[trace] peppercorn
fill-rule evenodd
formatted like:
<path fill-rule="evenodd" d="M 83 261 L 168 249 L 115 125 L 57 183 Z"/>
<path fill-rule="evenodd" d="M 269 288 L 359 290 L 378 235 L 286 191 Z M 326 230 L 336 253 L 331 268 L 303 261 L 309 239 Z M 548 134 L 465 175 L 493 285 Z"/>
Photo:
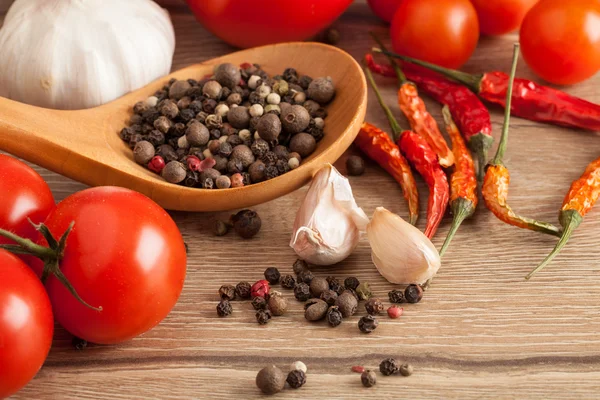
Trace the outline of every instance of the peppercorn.
<path fill-rule="evenodd" d="M 142 114 L 148 110 L 151 106 L 147 104 L 147 103 L 143 101 L 138 101 L 140 102 L 135 103 L 133 107 L 134 114 L 135 113 L 140 115 Z"/>
<path fill-rule="evenodd" d="M 144 140 L 147 139 L 147 135 L 146 137 L 143 135 L 136 133 L 134 134 L 132 134 L 129 140 L 129 146 L 131 149 L 135 148 L 135 145 L 139 142 Z"/>
<path fill-rule="evenodd" d="M 291 170 L 295 169 L 299 167 L 300 163 L 297 158 L 290 158 L 288 161 L 288 166 Z"/>
<path fill-rule="evenodd" d="M 161 116 L 154 120 L 153 124 L 154 128 L 161 132 L 166 134 L 168 132 L 172 125 L 171 121 L 166 117 L 165 116 Z"/>
<path fill-rule="evenodd" d="M 275 166 L 276 162 L 278 161 L 278 159 L 274 152 L 270 151 L 267 151 L 261 159 L 261 161 L 263 161 L 266 166 Z"/>
<path fill-rule="evenodd" d="M 227 158 L 220 155 L 214 155 L 213 157 L 214 163 L 213 168 L 222 173 L 226 172 L 228 160 Z M 222 183 L 226 183 L 225 181 Z M 215 182 L 216 184 L 216 179 Z M 229 184 L 230 186 L 230 181 Z"/>
<path fill-rule="evenodd" d="M 233 148 L 231 155 L 231 159 L 236 161 L 240 161 L 245 169 L 248 167 L 255 161 L 254 155 L 251 150 L 248 146 L 242 144 L 237 146 Z"/>
<path fill-rule="evenodd" d="M 305 305 L 305 318 L 309 321 L 317 321 L 323 319 L 326 315 L 327 311 L 329 307 L 327 303 L 322 300 L 313 298 L 308 300 Z"/>
<path fill-rule="evenodd" d="M 313 79 L 310 77 L 306 75 L 304 75 L 300 77 L 298 81 L 298 85 L 304 90 L 307 90 L 309 86 Z"/>
<path fill-rule="evenodd" d="M 203 119 L 199 122 L 205 122 L 206 117 L 211 114 L 213 114 L 216 107 L 218 103 L 213 99 L 208 98 L 202 101 L 202 109 L 206 114 L 205 116 L 203 113 L 202 117 Z"/>
<path fill-rule="evenodd" d="M 227 114 L 227 120 L 234 128 L 239 129 L 243 129 L 248 127 L 250 120 L 250 116 L 249 112 L 247 108 L 243 106 L 239 106 L 234 108 L 230 108 Z"/>
<path fill-rule="evenodd" d="M 423 290 L 421 286 L 416 284 L 409 284 L 405 289 L 404 296 L 407 302 L 410 303 L 418 303 L 422 298 L 423 294 Z"/>
<path fill-rule="evenodd" d="M 176 144 L 177 142 L 177 151 L 180 149 L 186 149 L 190 147 L 190 146 L 187 140 L 186 136 L 182 136 L 178 138 Z M 155 132 L 159 132 L 157 131 L 152 131 Z"/>
<path fill-rule="evenodd" d="M 365 302 L 365 308 L 368 314 L 373 315 L 377 315 L 381 313 L 382 310 L 383 312 L 384 307 L 383 303 L 377 298 L 371 298 Z"/>
<path fill-rule="evenodd" d="M 309 114 L 309 116 L 314 118 L 315 117 L 317 112 L 321 107 L 318 103 L 313 100 L 308 100 L 304 102 L 302 106 L 306 109 Z"/>
<path fill-rule="evenodd" d="M 148 141 L 142 140 L 136 144 L 133 151 L 134 159 L 138 164 L 145 165 L 149 163 L 155 155 L 155 147 Z"/>
<path fill-rule="evenodd" d="M 300 272 L 307 270 L 308 270 L 308 265 L 305 260 L 300 259 L 296 259 L 296 260 L 293 265 L 293 271 L 296 275 L 300 274 Z"/>
<path fill-rule="evenodd" d="M 163 158 L 160 156 L 154 156 L 150 161 L 147 166 L 149 170 L 150 170 L 156 173 L 160 174 L 162 170 L 163 170 L 165 166 L 165 162 Z"/>
<path fill-rule="evenodd" d="M 257 310 L 266 309 L 267 307 L 267 300 L 263 297 L 253 297 L 251 303 L 254 309 Z"/>
<path fill-rule="evenodd" d="M 209 131 L 206 126 L 199 122 L 194 121 L 187 127 L 186 131 L 185 136 L 190 146 L 203 146 L 207 144 L 209 140 Z"/>
<path fill-rule="evenodd" d="M 328 322 L 330 326 L 334 327 L 338 326 L 342 323 L 343 317 L 342 313 L 341 312 L 337 306 L 331 306 L 328 310 L 326 316 L 327 322 Z"/>
<path fill-rule="evenodd" d="M 75 336 L 72 339 L 72 345 L 75 349 L 80 351 L 85 349 L 88 345 L 88 342 L 85 340 Z"/>
<path fill-rule="evenodd" d="M 399 367 L 399 371 L 401 375 L 406 377 L 412 375 L 412 374 L 414 370 L 411 364 L 403 364 Z"/>
<path fill-rule="evenodd" d="M 303 131 L 308 127 L 310 120 L 310 116 L 307 110 L 303 106 L 299 105 L 292 105 L 284 111 L 282 111 L 281 120 L 282 125 L 284 130 L 290 134 L 294 134 L 299 133 Z M 303 154 L 299 152 L 301 155 Z"/>
<path fill-rule="evenodd" d="M 258 214 L 254 211 L 247 209 L 238 212 L 231 217 L 231 221 L 233 225 L 234 230 L 243 238 L 248 239 L 253 237 L 260 231 L 261 225 L 261 220 Z"/>
<path fill-rule="evenodd" d="M 218 304 L 216 308 L 218 316 L 220 317 L 224 317 L 230 315 L 232 312 L 232 307 L 229 301 L 227 300 L 221 300 Z"/>
<path fill-rule="evenodd" d="M 313 297 L 320 297 L 321 293 L 327 290 L 329 290 L 329 284 L 325 278 L 320 277 L 316 277 L 311 280 L 310 285 L 310 290 Z"/>
<path fill-rule="evenodd" d="M 281 275 L 280 274 L 279 270 L 275 267 L 270 267 L 265 270 L 264 275 L 266 280 L 271 284 L 275 284 L 279 283 Z"/>
<path fill-rule="evenodd" d="M 402 314 L 404 309 L 397 306 L 393 305 L 387 309 L 387 313 L 388 315 L 391 319 L 395 319 L 399 318 Z"/>
<path fill-rule="evenodd" d="M 294 288 L 296 283 L 295 280 L 292 275 L 282 275 L 280 281 L 282 287 L 288 289 L 292 289 Z"/>
<path fill-rule="evenodd" d="M 252 298 L 257 297 L 265 297 L 270 291 L 270 287 L 268 281 L 264 280 L 259 280 L 252 285 L 251 290 L 251 296 Z"/>
<path fill-rule="evenodd" d="M 240 93 L 239 93 L 233 92 L 235 93 L 232 93 L 227 97 L 226 102 L 230 107 L 235 104 L 236 105 L 238 105 L 242 103 L 242 97 Z"/>
<path fill-rule="evenodd" d="M 320 296 L 320 299 L 324 301 L 329 305 L 332 306 L 336 303 L 338 296 L 338 294 L 333 290 L 329 289 L 322 292 Z"/>
<path fill-rule="evenodd" d="M 185 96 L 187 92 L 191 87 L 190 83 L 186 80 L 178 80 L 171 85 L 168 90 L 169 98 L 173 99 L 178 100 Z"/>
<path fill-rule="evenodd" d="M 211 114 L 206 117 L 205 122 L 206 127 L 212 132 L 215 132 L 215 136 L 221 137 L 220 127 L 221 128 L 223 124 L 222 117 L 218 115 L 214 114 Z"/>
<path fill-rule="evenodd" d="M 187 170 L 186 177 L 183 183 L 185 186 L 190 187 L 196 187 L 199 183 L 199 176 L 197 172 L 191 170 Z"/>
<path fill-rule="evenodd" d="M 326 104 L 331 101 L 335 94 L 335 88 L 332 81 L 331 77 L 322 77 L 314 80 L 310 83 L 307 90 L 307 94 L 310 99 L 314 100 L 320 104 Z"/>
<path fill-rule="evenodd" d="M 235 287 L 235 293 L 238 298 L 243 299 L 249 299 L 251 296 L 251 286 L 249 282 L 243 281 L 238 283 Z"/>
<path fill-rule="evenodd" d="M 243 178 L 241 174 L 239 173 L 234 173 L 231 177 L 231 187 L 233 188 L 240 187 L 244 186 L 243 182 Z M 229 164 L 228 167 L 229 169 Z"/>
<path fill-rule="evenodd" d="M 300 154 L 303 158 L 308 156 L 313 153 L 316 147 L 316 141 L 314 137 L 307 133 L 298 133 L 292 137 L 291 141 L 289 146 L 292 151 Z"/>
<path fill-rule="evenodd" d="M 351 316 L 355 314 L 357 309 L 358 303 L 357 299 L 347 290 L 337 297 L 335 304 L 339 309 L 345 319 L 346 318 Z"/>
<path fill-rule="evenodd" d="M 353 155 L 347 158 L 346 164 L 347 170 L 349 175 L 354 176 L 359 176 L 363 174 L 365 170 L 365 164 L 364 159 L 359 156 Z"/>
<path fill-rule="evenodd" d="M 388 293 L 389 301 L 392 303 L 404 303 L 405 301 L 404 295 L 404 291 L 395 289 Z"/>
<path fill-rule="evenodd" d="M 267 324 L 271 318 L 271 312 L 267 310 L 259 309 L 256 313 L 255 315 L 258 323 L 261 325 Z"/>
<path fill-rule="evenodd" d="M 261 182 L 265 180 L 266 176 L 265 172 L 266 168 L 265 164 L 262 161 L 258 160 L 251 164 L 248 170 L 249 176 L 250 174 L 250 179 L 252 183 L 256 183 Z"/>
<path fill-rule="evenodd" d="M 376 374 L 375 372 L 370 370 L 365 370 L 361 375 L 361 381 L 364 387 L 371 387 L 375 385 L 377 380 L 376 378 Z"/>
<path fill-rule="evenodd" d="M 287 309 L 287 300 L 283 296 L 279 295 L 271 295 L 267 303 L 269 310 L 273 316 L 279 316 L 284 315 Z"/>
<path fill-rule="evenodd" d="M 216 180 L 221 174 L 220 172 L 213 168 L 207 168 L 202 171 L 200 175 L 200 180 L 204 187 L 207 188 L 212 188 L 214 185 Z"/>
<path fill-rule="evenodd" d="M 312 281 L 314 278 L 314 274 L 309 270 L 304 270 L 297 274 L 297 278 L 298 282 L 303 282 L 310 285 Z"/>
<path fill-rule="evenodd" d="M 221 96 L 222 91 L 222 87 L 220 83 L 215 80 L 213 80 L 206 82 L 203 87 L 202 91 L 205 96 L 210 99 L 218 100 Z"/>
<path fill-rule="evenodd" d="M 244 169 L 243 165 L 240 161 L 234 160 L 229 160 L 227 163 L 227 168 L 228 173 L 232 174 L 231 180 L 232 182 L 232 187 L 236 187 L 233 182 L 234 178 L 233 174 L 238 174 Z"/>
<path fill-rule="evenodd" d="M 382 361 L 379 366 L 380 371 L 383 375 L 388 376 L 395 374 L 399 370 L 399 366 L 396 360 L 392 358 L 387 358 Z"/>
<path fill-rule="evenodd" d="M 267 141 L 271 141 L 277 139 L 281 131 L 282 127 L 281 121 L 277 115 L 270 113 L 261 116 L 256 127 L 259 135 L 263 140 Z"/>
<path fill-rule="evenodd" d="M 192 101 L 190 97 L 188 96 L 183 96 L 177 103 L 177 107 L 181 110 L 189 108 L 189 104 L 190 105 Z"/>
<path fill-rule="evenodd" d="M 249 109 L 249 113 L 251 117 L 261 117 L 264 113 L 264 109 L 262 105 L 258 104 L 253 104 Z"/>
<path fill-rule="evenodd" d="M 278 159 L 287 161 L 289 157 L 289 152 L 287 148 L 282 145 L 278 145 L 273 148 L 273 152 L 278 158 Z"/>
<path fill-rule="evenodd" d="M 306 301 L 311 297 L 309 285 L 303 282 L 298 281 L 295 285 L 294 290 L 294 295 L 297 300 L 302 302 Z"/>
<path fill-rule="evenodd" d="M 181 162 L 177 161 L 169 161 L 163 169 L 161 174 L 164 179 L 168 182 L 173 183 L 179 183 L 183 181 L 186 176 L 186 168 Z"/>
<path fill-rule="evenodd" d="M 292 389 L 297 389 L 303 386 L 306 382 L 306 375 L 304 371 L 300 370 L 293 370 L 289 372 L 286 381 Z"/>
<path fill-rule="evenodd" d="M 349 277 L 344 280 L 344 284 L 345 288 L 356 290 L 357 287 L 359 286 L 360 282 L 356 277 Z"/>
<path fill-rule="evenodd" d="M 231 285 L 222 285 L 219 290 L 219 295 L 221 299 L 226 300 L 234 300 L 236 295 L 235 290 L 235 286 Z"/>
<path fill-rule="evenodd" d="M 369 284 L 365 282 L 361 282 L 356 289 L 356 293 L 361 300 L 367 300 L 372 297 L 372 293 Z"/>
<path fill-rule="evenodd" d="M 241 74 L 239 68 L 234 65 L 230 63 L 224 63 L 217 66 L 214 70 L 214 77 L 221 85 L 230 89 L 234 89 L 238 84 L 241 78 Z"/>
<path fill-rule="evenodd" d="M 256 89 L 259 84 L 260 80 L 261 82 L 261 77 L 258 75 L 253 75 L 248 78 L 248 82 L 247 83 L 249 88 L 253 90 Z"/>
<path fill-rule="evenodd" d="M 283 80 L 278 80 L 273 86 L 273 91 L 281 96 L 286 95 L 289 90 L 289 86 L 287 81 Z"/>
<path fill-rule="evenodd" d="M 286 381 L 286 376 L 280 369 L 273 365 L 264 368 L 259 371 L 256 377 L 256 385 L 264 394 L 271 395 L 275 394 L 279 392 L 284 389 Z"/>
<path fill-rule="evenodd" d="M 164 144 L 164 145 L 159 145 L 156 151 L 156 155 L 161 156 L 164 160 L 166 163 L 177 160 L 177 154 L 171 145 Z"/>

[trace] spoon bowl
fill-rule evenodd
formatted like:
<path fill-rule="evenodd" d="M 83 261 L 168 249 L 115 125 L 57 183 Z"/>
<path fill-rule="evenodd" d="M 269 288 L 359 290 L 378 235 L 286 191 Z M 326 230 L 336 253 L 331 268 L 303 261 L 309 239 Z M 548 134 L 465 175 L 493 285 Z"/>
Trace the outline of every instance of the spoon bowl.
<path fill-rule="evenodd" d="M 338 48 L 318 43 L 294 42 L 260 47 L 237 52 L 184 68 L 109 103 L 92 109 L 71 111 L 44 109 L 0 98 L 0 149 L 63 175 L 91 186 L 109 185 L 126 187 L 146 195 L 166 209 L 189 211 L 220 211 L 246 207 L 269 201 L 302 187 L 324 163 L 334 163 L 351 144 L 359 131 L 365 115 L 367 96 L 366 82 L 360 65 L 348 54 Z M 323 138 L 312 155 L 304 160 L 299 167 L 271 180 L 238 188 L 224 189 L 198 189 L 168 183 L 159 176 L 134 162 L 132 150 L 119 137 L 120 130 L 128 124 L 135 103 L 152 95 L 171 79 L 199 79 L 212 72 L 215 66 L 227 62 L 238 65 L 244 62 L 257 62 L 270 76 L 280 73 L 288 66 L 313 77 L 331 76 L 336 86 L 336 97 L 326 108 L 328 112 Z"/>

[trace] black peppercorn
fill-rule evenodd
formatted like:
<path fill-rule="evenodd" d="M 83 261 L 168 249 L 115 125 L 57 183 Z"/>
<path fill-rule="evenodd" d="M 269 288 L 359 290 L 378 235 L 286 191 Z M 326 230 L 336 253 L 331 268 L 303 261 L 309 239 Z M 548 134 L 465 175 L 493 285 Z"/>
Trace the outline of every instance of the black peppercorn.
<path fill-rule="evenodd" d="M 297 278 L 298 282 L 303 282 L 307 284 L 310 284 L 314 278 L 314 274 L 309 270 L 304 270 L 297 274 Z"/>
<path fill-rule="evenodd" d="M 310 116 L 314 118 L 316 115 L 317 111 L 321 108 L 319 104 L 313 100 L 308 100 L 304 102 L 302 106 L 307 110 Z"/>
<path fill-rule="evenodd" d="M 281 284 L 282 287 L 288 289 L 293 289 L 295 286 L 295 280 L 292 275 L 283 275 L 280 280 Z"/>
<path fill-rule="evenodd" d="M 232 307 L 229 301 L 227 300 L 221 300 L 218 304 L 216 308 L 218 316 L 222 317 L 230 315 L 232 312 Z"/>
<path fill-rule="evenodd" d="M 365 164 L 364 159 L 360 157 L 355 155 L 353 155 L 347 158 L 346 165 L 348 174 L 352 176 L 359 176 L 363 174 L 365 170 Z"/>
<path fill-rule="evenodd" d="M 303 282 L 297 282 L 294 288 L 294 295 L 297 300 L 302 302 L 306 301 L 311 298 L 310 290 L 309 285 Z"/>
<path fill-rule="evenodd" d="M 236 290 L 235 286 L 231 285 L 222 285 L 218 291 L 219 295 L 222 300 L 234 300 L 236 295 Z"/>
<path fill-rule="evenodd" d="M 243 144 L 243 141 L 238 134 L 233 134 L 228 136 L 227 141 L 232 147 L 232 148 L 238 145 Z"/>
<path fill-rule="evenodd" d="M 147 111 L 150 107 L 145 101 L 138 101 L 133 107 L 134 114 L 135 113 L 140 115 Z"/>
<path fill-rule="evenodd" d="M 248 239 L 253 237 L 260 231 L 261 225 L 261 220 L 258 214 L 252 210 L 246 209 L 240 211 L 232 216 L 231 220 L 234 230 L 243 238 Z"/>
<path fill-rule="evenodd" d="M 254 309 L 257 310 L 266 309 L 267 307 L 267 300 L 263 297 L 258 297 L 258 296 L 253 298 L 251 303 Z"/>
<path fill-rule="evenodd" d="M 378 323 L 377 319 L 373 316 L 369 315 L 361 318 L 358 322 L 358 326 L 361 332 L 366 333 L 370 333 L 377 328 L 378 324 Z"/>
<path fill-rule="evenodd" d="M 227 164 L 227 171 L 231 174 L 241 173 L 242 172 L 244 168 L 242 163 L 240 162 L 242 161 L 233 160 L 229 160 Z"/>
<path fill-rule="evenodd" d="M 371 387 L 375 385 L 377 380 L 376 379 L 376 374 L 375 372 L 370 370 L 365 370 L 361 375 L 361 381 L 364 387 Z"/>
<path fill-rule="evenodd" d="M 326 316 L 327 322 L 328 322 L 330 326 L 334 327 L 338 326 L 342 323 L 343 317 L 341 312 L 337 306 L 331 306 L 328 310 Z"/>
<path fill-rule="evenodd" d="M 303 271 L 308 270 L 308 265 L 305 260 L 300 259 L 298 259 L 294 262 L 293 267 L 293 272 L 297 275 L 298 275 Z"/>
<path fill-rule="evenodd" d="M 266 140 L 261 139 L 257 139 L 252 143 L 251 148 L 251 149 L 253 153 L 256 157 L 261 158 L 269 151 L 269 145 Z"/>
<path fill-rule="evenodd" d="M 309 86 L 313 79 L 310 77 L 306 75 L 304 75 L 300 77 L 298 81 L 298 84 L 302 89 L 307 90 Z"/>
<path fill-rule="evenodd" d="M 275 284 L 279 283 L 281 275 L 280 274 L 279 270 L 275 267 L 270 267 L 265 270 L 264 275 L 265 279 L 271 284 Z"/>
<path fill-rule="evenodd" d="M 422 298 L 423 294 L 423 290 L 421 286 L 416 284 L 410 284 L 410 285 L 406 287 L 404 294 L 405 298 L 408 303 L 418 303 Z"/>
<path fill-rule="evenodd" d="M 380 371 L 383 375 L 388 376 L 395 374 L 399 370 L 399 366 L 396 360 L 392 358 L 387 358 L 389 359 L 385 359 L 380 363 L 379 367 Z"/>
<path fill-rule="evenodd" d="M 135 149 L 136 144 L 146 139 L 148 137 L 137 133 L 135 133 L 131 135 L 129 142 L 129 147 L 133 149 L 134 147 Z"/>
<path fill-rule="evenodd" d="M 283 160 L 278 160 L 275 165 L 279 174 L 280 175 L 284 174 L 290 170 L 290 168 L 287 161 Z"/>
<path fill-rule="evenodd" d="M 383 312 L 384 307 L 383 303 L 377 298 L 371 298 L 365 302 L 365 308 L 368 314 L 373 315 L 377 315 L 381 313 L 382 310 Z"/>
<path fill-rule="evenodd" d="M 405 301 L 404 295 L 404 291 L 395 289 L 388 293 L 388 296 L 391 303 L 404 303 Z"/>
<path fill-rule="evenodd" d="M 241 299 L 249 299 L 251 296 L 251 284 L 248 282 L 242 281 L 237 284 L 235 288 L 235 292 L 237 297 Z"/>
<path fill-rule="evenodd" d="M 182 121 L 187 122 L 193 120 L 195 116 L 195 114 L 192 110 L 188 109 L 183 109 L 185 110 L 181 110 L 179 116 L 180 117 Z"/>
<path fill-rule="evenodd" d="M 334 290 L 328 289 L 330 290 L 326 290 L 321 293 L 320 298 L 321 299 L 331 306 L 335 304 L 337 300 L 338 296 L 338 295 Z"/>
<path fill-rule="evenodd" d="M 88 346 L 88 342 L 85 340 L 78 337 L 73 337 L 72 340 L 72 346 L 77 350 L 83 350 Z"/>
<path fill-rule="evenodd" d="M 261 325 L 267 324 L 271 318 L 271 314 L 268 310 L 260 309 L 256 312 L 256 318 L 258 323 Z"/>
<path fill-rule="evenodd" d="M 214 111 L 218 103 L 213 99 L 205 99 L 202 103 L 202 110 L 209 115 L 214 113 Z M 231 123 L 230 119 L 227 120 Z"/>
<path fill-rule="evenodd" d="M 346 288 L 356 290 L 357 287 L 359 286 L 360 282 L 356 277 L 349 277 L 344 280 L 344 285 Z"/>
<path fill-rule="evenodd" d="M 306 382 L 306 374 L 301 370 L 292 370 L 294 371 L 290 371 L 287 377 L 286 381 L 292 389 L 297 389 L 303 386 Z"/>
<path fill-rule="evenodd" d="M 261 161 L 263 161 L 266 166 L 270 167 L 274 167 L 278 159 L 274 152 L 270 151 L 268 151 L 261 157 Z"/>
<path fill-rule="evenodd" d="M 163 157 L 163 158 L 167 163 L 172 161 L 176 161 L 178 159 L 177 154 L 173 147 L 170 145 L 165 144 L 158 146 L 158 147 L 156 151 L 156 155 Z"/>

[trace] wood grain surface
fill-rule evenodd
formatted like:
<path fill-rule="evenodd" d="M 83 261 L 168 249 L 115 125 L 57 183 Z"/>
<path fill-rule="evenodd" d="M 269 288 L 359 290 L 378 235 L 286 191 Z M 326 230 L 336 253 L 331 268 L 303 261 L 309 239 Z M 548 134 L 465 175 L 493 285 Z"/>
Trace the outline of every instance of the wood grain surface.
<path fill-rule="evenodd" d="M 303 360 L 309 368 L 307 385 L 298 390 L 288 389 L 272 398 L 302 399 L 483 398 L 523 398 L 532 399 L 597 398 L 600 387 L 600 275 L 600 212 L 592 211 L 555 262 L 529 282 L 522 279 L 552 248 L 556 239 L 503 225 L 483 207 L 461 228 L 446 255 L 439 273 L 420 304 L 405 306 L 404 315 L 396 321 L 381 316 L 378 330 L 367 336 L 357 330 L 358 314 L 333 330 L 324 323 L 306 323 L 301 305 L 291 298 L 289 313 L 265 326 L 257 326 L 250 304 L 235 302 L 233 315 L 224 319 L 216 317 L 217 291 L 221 284 L 258 280 L 267 266 L 276 266 L 288 274 L 295 257 L 288 244 L 296 211 L 307 188 L 255 208 L 263 218 L 263 228 L 257 238 L 246 242 L 233 235 L 213 237 L 211 224 L 228 213 L 172 213 L 190 249 L 187 279 L 178 305 L 158 327 L 136 339 L 117 346 L 92 346 L 80 352 L 70 346 L 70 335 L 58 327 L 53 348 L 40 374 L 14 399 L 262 399 L 254 381 L 257 371 L 270 363 L 284 367 L 296 360 Z M 570 183 L 600 152 L 600 138 L 596 133 L 570 130 L 513 118 L 506 162 L 512 174 L 510 202 L 519 213 L 553 222 Z M 184 8 L 170 0 L 178 40 L 173 69 L 225 54 L 233 50 L 204 30 Z M 384 206 L 406 218 L 407 208 L 397 184 L 378 167 L 370 163 L 364 176 L 351 178 L 357 201 L 370 216 L 376 206 Z M 372 15 L 364 3 L 357 3 L 334 25 L 341 31 L 341 47 L 359 59 L 372 45 L 369 29 L 385 35 L 387 28 Z M 375 293 L 385 299 L 393 286 L 380 277 L 370 260 L 369 246 L 363 238 L 355 254 L 337 266 L 315 269 L 316 275 L 354 276 L 371 283 Z M 515 34 L 497 38 L 483 38 L 465 70 L 476 72 L 494 69 L 508 71 Z M 416 373 L 410 377 L 379 377 L 375 388 L 362 388 L 359 376 L 349 371 L 351 366 L 359 364 L 375 368 L 387 356 L 413 364 Z M 85 186 L 39 168 L 59 201 Z M 566 89 L 569 93 L 600 103 L 600 75 L 582 84 Z M 387 124 L 371 92 L 367 120 L 386 128 Z M 395 82 L 381 80 L 387 101 L 395 105 Z M 494 136 L 498 138 L 502 119 L 501 110 L 492 109 Z M 440 246 L 449 227 L 450 216 L 446 217 L 433 243 Z M 518 76 L 533 78 L 524 62 L 519 63 Z M 441 124 L 440 106 L 428 100 L 428 105 Z M 426 207 L 427 191 L 419 179 L 422 210 Z M 344 156 L 336 165 L 345 173 Z M 425 221 L 423 214 L 418 227 L 423 228 Z"/>

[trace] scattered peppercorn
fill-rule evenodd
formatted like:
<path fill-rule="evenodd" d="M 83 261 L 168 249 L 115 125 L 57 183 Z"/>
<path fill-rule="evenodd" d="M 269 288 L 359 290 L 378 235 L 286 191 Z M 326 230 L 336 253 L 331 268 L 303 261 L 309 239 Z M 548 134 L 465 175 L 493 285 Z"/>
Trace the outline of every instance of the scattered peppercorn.
<path fill-rule="evenodd" d="M 328 310 L 326 316 L 327 322 L 328 322 L 330 326 L 335 327 L 341 324 L 343 319 L 342 313 L 341 312 L 337 306 L 331 306 Z"/>
<path fill-rule="evenodd" d="M 85 340 L 75 336 L 72 339 L 72 345 L 75 349 L 80 351 L 85 349 L 88 345 L 88 342 Z"/>
<path fill-rule="evenodd" d="M 297 361 L 293 363 L 292 362 L 290 369 L 290 371 L 299 370 L 303 371 L 306 375 L 307 371 L 307 366 L 301 361 Z"/>
<path fill-rule="evenodd" d="M 264 274 L 265 278 L 269 283 L 273 285 L 279 283 L 281 275 L 280 274 L 279 270 L 275 267 L 270 267 L 265 270 Z"/>
<path fill-rule="evenodd" d="M 252 210 L 246 209 L 240 211 L 232 216 L 231 220 L 234 230 L 243 238 L 248 239 L 253 237 L 260 231 L 261 225 L 261 220 L 258 214 Z"/>
<path fill-rule="evenodd" d="M 348 174 L 352 176 L 358 176 L 362 175 L 365 171 L 365 164 L 364 159 L 359 156 L 353 155 L 347 158 L 346 165 Z"/>
<path fill-rule="evenodd" d="M 358 322 L 358 326 L 361 332 L 366 333 L 370 333 L 377 328 L 378 324 L 377 320 L 374 316 L 368 315 L 367 316 L 363 316 Z"/>
<path fill-rule="evenodd" d="M 356 293 L 361 300 L 368 300 L 371 296 L 372 298 L 372 292 L 368 283 L 364 282 L 361 282 L 356 289 Z"/>
<path fill-rule="evenodd" d="M 338 295 L 334 290 L 329 289 L 322 292 L 320 296 L 320 299 L 324 301 L 329 305 L 331 306 L 335 305 L 336 301 L 337 301 Z"/>
<path fill-rule="evenodd" d="M 315 277 L 311 280 L 310 285 L 310 290 L 313 297 L 320 297 L 323 292 L 327 290 L 329 290 L 329 284 L 325 278 L 319 277 Z"/>
<path fill-rule="evenodd" d="M 405 298 L 408 303 L 418 303 L 422 298 L 423 294 L 423 290 L 421 286 L 416 284 L 411 284 L 406 287 L 404 295 Z"/>
<path fill-rule="evenodd" d="M 218 304 L 216 308 L 218 316 L 220 317 L 224 317 L 230 315 L 232 312 L 232 308 L 231 303 L 227 300 L 221 300 Z"/>
<path fill-rule="evenodd" d="M 292 289 L 294 288 L 296 283 L 295 280 L 292 275 L 283 275 L 280 280 L 281 286 L 287 289 Z"/>
<path fill-rule="evenodd" d="M 349 277 L 344 280 L 344 285 L 346 288 L 356 290 L 360 283 L 360 281 L 355 277 Z"/>
<path fill-rule="evenodd" d="M 311 283 L 314 278 L 314 274 L 309 270 L 304 270 L 297 274 L 297 281 L 299 282 L 303 282 L 309 284 Z"/>
<path fill-rule="evenodd" d="M 379 366 L 380 371 L 383 375 L 388 376 L 395 374 L 399 370 L 399 366 L 396 360 L 392 358 L 387 358 L 382 361 Z"/>
<path fill-rule="evenodd" d="M 286 381 L 292 389 L 298 389 L 306 383 L 306 376 L 304 371 L 300 370 L 293 370 L 289 372 Z"/>
<path fill-rule="evenodd" d="M 236 296 L 236 287 L 232 285 L 222 285 L 218 291 L 219 295 L 222 300 L 234 300 Z"/>
<path fill-rule="evenodd" d="M 270 289 L 269 282 L 265 280 L 260 280 L 256 282 L 251 286 L 251 296 L 252 298 L 257 297 L 265 297 L 266 295 L 270 293 Z"/>
<path fill-rule="evenodd" d="M 396 303 L 400 304 L 405 302 L 404 293 L 404 291 L 395 289 L 388 293 L 389 301 L 392 303 Z"/>
<path fill-rule="evenodd" d="M 294 288 L 294 295 L 297 300 L 302 302 L 307 301 L 311 297 L 309 285 L 303 282 L 297 282 Z"/>
<path fill-rule="evenodd" d="M 309 321 L 317 321 L 322 319 L 325 317 L 329 307 L 327 303 L 322 300 L 318 299 L 310 299 L 305 305 L 305 318 Z"/>
<path fill-rule="evenodd" d="M 271 314 L 269 310 L 259 309 L 256 313 L 256 317 L 258 324 L 263 325 L 267 324 L 271 318 Z"/>
<path fill-rule="evenodd" d="M 297 275 L 298 275 L 303 271 L 308 270 L 308 265 L 304 260 L 298 259 L 294 262 L 293 267 L 293 272 Z"/>
<path fill-rule="evenodd" d="M 400 317 L 403 313 L 403 308 L 393 305 L 394 306 L 390 306 L 387 310 L 388 316 L 393 319 L 396 319 Z"/>
<path fill-rule="evenodd" d="M 279 295 L 271 295 L 268 300 L 267 305 L 269 310 L 273 316 L 279 316 L 284 315 L 287 309 L 287 300 L 283 296 Z"/>
<path fill-rule="evenodd" d="M 264 394 L 271 395 L 275 394 L 281 391 L 285 386 L 286 380 L 286 376 L 280 369 L 273 365 L 264 368 L 259 371 L 256 377 L 256 385 Z"/>
<path fill-rule="evenodd" d="M 352 366 L 351 369 L 352 372 L 360 373 L 362 374 L 365 370 L 366 369 L 362 366 L 358 365 L 354 366 Z"/>
<path fill-rule="evenodd" d="M 408 364 L 403 364 L 399 367 L 399 371 L 401 375 L 406 377 L 412 375 L 413 371 L 413 369 L 412 365 Z"/>
<path fill-rule="evenodd" d="M 366 310 L 369 315 L 377 315 L 381 313 L 382 310 L 383 312 L 384 307 L 383 303 L 377 298 L 371 298 L 365 302 L 365 308 Z"/>
<path fill-rule="evenodd" d="M 254 309 L 257 310 L 266 309 L 267 307 L 267 302 L 265 298 L 263 297 L 253 297 L 251 303 Z"/>
<path fill-rule="evenodd" d="M 237 297 L 241 299 L 247 299 L 251 298 L 251 286 L 249 282 L 242 281 L 237 284 L 235 288 L 235 292 Z"/>
<path fill-rule="evenodd" d="M 356 313 L 358 302 L 354 295 L 348 291 L 344 291 L 341 295 L 339 295 L 336 301 L 335 305 L 338 307 L 344 318 L 350 317 Z"/>
<path fill-rule="evenodd" d="M 377 380 L 376 378 L 376 374 L 375 372 L 370 370 L 365 370 L 361 375 L 361 381 L 364 387 L 371 387 L 375 385 Z"/>

